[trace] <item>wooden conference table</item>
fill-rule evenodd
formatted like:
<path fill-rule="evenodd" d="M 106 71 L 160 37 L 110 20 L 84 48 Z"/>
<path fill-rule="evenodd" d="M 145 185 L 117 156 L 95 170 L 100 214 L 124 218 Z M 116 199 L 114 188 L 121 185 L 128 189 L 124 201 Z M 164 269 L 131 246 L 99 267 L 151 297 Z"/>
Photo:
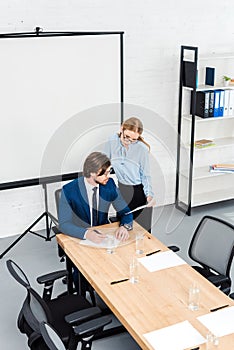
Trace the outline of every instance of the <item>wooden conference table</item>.
<path fill-rule="evenodd" d="M 153 349 L 144 336 L 143 334 L 187 320 L 202 336 L 206 337 L 208 330 L 202 323 L 197 320 L 198 316 L 204 315 L 209 313 L 211 309 L 227 304 L 234 307 L 234 301 L 221 292 L 187 264 L 185 264 L 153 272 L 149 272 L 142 264 L 139 264 L 140 280 L 138 284 L 133 284 L 128 281 L 116 284 L 109 284 L 113 281 L 124 279 L 129 277 L 129 265 L 131 257 L 135 254 L 135 243 L 134 239 L 136 231 L 140 231 L 144 232 L 144 254 L 139 255 L 139 257 L 145 256 L 145 254 L 159 249 L 163 251 L 168 251 L 168 248 L 156 238 L 144 230 L 141 226 L 134 222 L 133 231 L 130 231 L 131 238 L 128 244 L 118 247 L 114 254 L 107 254 L 106 249 L 96 248 L 81 245 L 80 240 L 63 234 L 57 234 L 57 240 L 59 244 L 68 256 L 78 268 L 85 277 L 142 349 Z M 200 305 L 199 310 L 193 311 L 189 310 L 187 305 L 188 301 L 188 293 L 189 287 L 194 281 L 200 286 Z M 214 348 L 226 350 L 233 350 L 234 346 L 234 333 L 219 338 L 219 346 Z M 99 229 L 108 229 L 112 230 L 119 225 L 115 223 L 107 225 L 99 226 Z M 206 349 L 206 344 L 201 344 L 200 349 Z"/>

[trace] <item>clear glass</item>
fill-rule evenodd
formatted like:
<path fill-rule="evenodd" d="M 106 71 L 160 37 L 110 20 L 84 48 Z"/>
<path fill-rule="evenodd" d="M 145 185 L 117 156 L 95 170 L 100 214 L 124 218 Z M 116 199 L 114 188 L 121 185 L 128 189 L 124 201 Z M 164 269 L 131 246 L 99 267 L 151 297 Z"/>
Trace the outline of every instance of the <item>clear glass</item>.
<path fill-rule="evenodd" d="M 189 289 L 189 295 L 188 308 L 193 311 L 195 311 L 199 309 L 200 295 L 200 290 L 198 286 L 194 284 Z"/>
<path fill-rule="evenodd" d="M 135 256 L 131 258 L 130 263 L 130 282 L 134 284 L 139 282 L 139 263 L 136 257 Z"/>
<path fill-rule="evenodd" d="M 115 236 L 113 235 L 107 235 L 106 242 L 106 250 L 108 254 L 113 254 L 115 251 L 116 245 L 115 240 Z"/>
<path fill-rule="evenodd" d="M 144 233 L 140 232 L 138 233 L 137 231 L 136 236 L 136 254 L 143 254 L 144 252 Z"/>
<path fill-rule="evenodd" d="M 218 337 L 213 334 L 210 331 L 206 336 L 206 350 L 216 349 L 214 348 L 219 345 L 219 341 Z"/>

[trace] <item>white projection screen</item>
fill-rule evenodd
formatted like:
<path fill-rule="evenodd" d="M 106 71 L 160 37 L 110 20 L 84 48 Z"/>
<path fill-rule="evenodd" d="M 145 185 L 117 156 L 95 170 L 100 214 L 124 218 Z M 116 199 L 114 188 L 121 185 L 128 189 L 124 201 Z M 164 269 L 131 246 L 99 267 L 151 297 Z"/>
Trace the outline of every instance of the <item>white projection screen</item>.
<path fill-rule="evenodd" d="M 0 114 L 1 118 L 0 139 L 1 154 L 0 189 L 31 185 L 43 177 L 49 177 L 81 171 L 80 164 L 84 156 L 102 144 L 108 135 L 115 130 L 120 123 L 122 116 L 123 88 L 123 32 L 84 33 L 53 33 L 49 35 L 45 33 L 31 36 L 0 36 Z"/>

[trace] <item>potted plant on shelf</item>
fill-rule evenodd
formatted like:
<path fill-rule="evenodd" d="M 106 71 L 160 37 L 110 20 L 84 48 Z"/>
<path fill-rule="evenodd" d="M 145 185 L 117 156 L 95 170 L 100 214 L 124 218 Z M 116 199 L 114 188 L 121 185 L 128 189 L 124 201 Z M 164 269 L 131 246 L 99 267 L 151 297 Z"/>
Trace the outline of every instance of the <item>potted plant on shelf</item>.
<path fill-rule="evenodd" d="M 231 80 L 231 78 L 227 76 L 224 75 L 223 78 L 223 82 L 224 86 L 228 86 Z"/>

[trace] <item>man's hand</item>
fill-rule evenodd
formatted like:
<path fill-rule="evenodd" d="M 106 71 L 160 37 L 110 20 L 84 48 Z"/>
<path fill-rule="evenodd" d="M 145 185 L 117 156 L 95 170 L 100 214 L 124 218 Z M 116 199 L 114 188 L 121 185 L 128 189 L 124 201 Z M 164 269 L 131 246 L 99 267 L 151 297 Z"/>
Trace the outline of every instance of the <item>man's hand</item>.
<path fill-rule="evenodd" d="M 95 229 L 88 229 L 86 233 L 85 238 L 95 243 L 97 243 L 97 244 L 102 242 L 106 237 L 106 235 L 102 233 Z"/>
<path fill-rule="evenodd" d="M 126 241 L 129 237 L 129 233 L 127 229 L 123 226 L 121 226 L 116 230 L 115 234 L 116 238 L 121 241 Z"/>

